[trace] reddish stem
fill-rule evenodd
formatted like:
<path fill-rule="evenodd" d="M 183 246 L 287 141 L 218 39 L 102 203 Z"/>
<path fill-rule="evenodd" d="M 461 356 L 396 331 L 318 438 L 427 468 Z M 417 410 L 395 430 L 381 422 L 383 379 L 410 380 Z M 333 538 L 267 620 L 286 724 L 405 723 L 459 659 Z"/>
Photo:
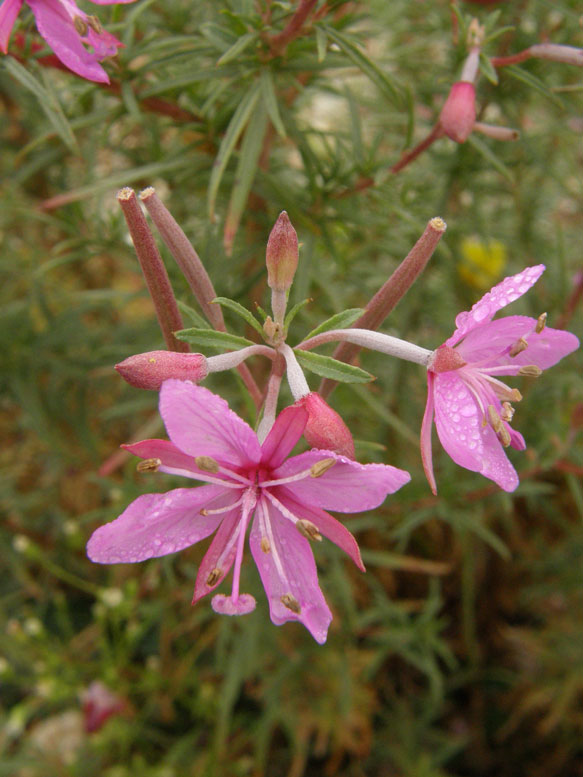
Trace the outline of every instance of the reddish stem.
<path fill-rule="evenodd" d="M 301 0 L 301 1 L 296 11 L 282 32 L 270 38 L 268 42 L 273 56 L 280 56 L 284 54 L 287 47 L 291 41 L 298 37 L 307 18 L 319 0 Z"/>
<path fill-rule="evenodd" d="M 404 153 L 399 161 L 391 167 L 391 172 L 395 174 L 399 172 L 411 162 L 415 160 L 420 154 L 428 148 L 438 139 L 444 135 L 443 131 L 438 122 L 427 137 L 411 150 Z"/>

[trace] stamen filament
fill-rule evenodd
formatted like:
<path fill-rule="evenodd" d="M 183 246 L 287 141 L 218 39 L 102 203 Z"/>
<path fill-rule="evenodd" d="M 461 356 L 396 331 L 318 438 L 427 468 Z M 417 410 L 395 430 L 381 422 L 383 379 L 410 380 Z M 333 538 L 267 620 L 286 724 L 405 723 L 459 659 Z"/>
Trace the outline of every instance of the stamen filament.
<path fill-rule="evenodd" d="M 231 482 L 210 476 L 205 473 L 194 472 L 190 470 L 162 465 L 159 470 L 167 474 L 177 475 L 184 477 L 222 486 L 228 488 L 241 489 L 241 484 Z"/>
<path fill-rule="evenodd" d="M 287 483 L 296 482 L 307 478 L 312 476 L 312 467 L 307 469 L 293 475 L 286 477 L 262 482 L 259 484 L 262 488 L 275 486 L 282 485 Z"/>
<path fill-rule="evenodd" d="M 205 516 L 208 515 L 216 515 L 228 512 L 241 504 L 243 500 L 244 494 L 240 499 L 233 503 L 223 507 L 215 509 L 211 509 L 203 508 L 199 511 L 201 515 Z"/>
<path fill-rule="evenodd" d="M 270 550 L 272 558 L 280 578 L 289 588 L 289 583 L 274 540 L 268 509 L 263 499 L 260 499 L 258 506 L 263 515 L 264 525 L 268 541 L 270 546 Z M 269 492 L 263 492 L 263 494 L 267 494 Z"/>

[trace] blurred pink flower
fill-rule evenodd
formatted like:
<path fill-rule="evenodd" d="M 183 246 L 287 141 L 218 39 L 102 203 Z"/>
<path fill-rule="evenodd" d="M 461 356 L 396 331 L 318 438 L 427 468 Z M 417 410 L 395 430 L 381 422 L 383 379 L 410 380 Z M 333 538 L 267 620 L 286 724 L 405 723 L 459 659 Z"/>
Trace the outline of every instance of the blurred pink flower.
<path fill-rule="evenodd" d="M 545 269 L 544 265 L 536 265 L 505 279 L 490 290 L 469 311 L 458 314 L 455 333 L 433 353 L 428 365 L 428 397 L 421 432 L 421 450 L 425 472 L 434 494 L 436 490 L 432 464 L 431 426 L 434 415 L 438 436 L 445 450 L 457 464 L 490 478 L 506 491 L 513 491 L 518 485 L 517 473 L 505 454 L 504 448 L 510 446 L 518 450 L 526 448 L 522 435 L 509 426 L 514 412 L 511 403 L 521 400 L 520 392 L 507 386 L 500 380 L 500 376 L 539 376 L 542 370 L 552 366 L 578 347 L 579 340 L 571 333 L 546 327 L 544 313 L 538 320 L 524 316 L 510 316 L 493 321 L 495 313 L 521 296 L 536 282 Z"/>
<path fill-rule="evenodd" d="M 92 733 L 100 730 L 109 718 L 122 712 L 125 708 L 125 704 L 124 700 L 99 681 L 93 681 L 82 694 L 82 705 L 84 720 L 85 732 Z"/>
<path fill-rule="evenodd" d="M 99 62 L 107 57 L 115 56 L 118 48 L 123 45 L 117 38 L 103 29 L 97 17 L 85 13 L 77 7 L 75 0 L 4 0 L 0 6 L 0 50 L 7 53 L 9 39 L 16 19 L 25 1 L 33 12 L 39 33 L 53 50 L 57 57 L 71 70 L 84 78 L 98 82 L 109 83 L 109 78 Z M 103 5 L 132 2 L 136 0 L 91 0 L 97 4 Z M 88 51 L 86 46 L 93 47 L 93 52 Z"/>
<path fill-rule="evenodd" d="M 196 580 L 193 603 L 216 588 L 234 565 L 231 596 L 216 595 L 211 602 L 215 612 L 239 616 L 256 608 L 252 595 L 238 592 L 247 526 L 252 521 L 249 543 L 269 601 L 271 619 L 277 626 L 289 620 L 301 621 L 319 643 L 325 642 L 332 615 L 319 587 L 314 559 L 308 539 L 318 541 L 325 535 L 346 552 L 360 569 L 364 569 L 356 541 L 346 528 L 324 510 L 355 512 L 373 508 L 411 479 L 406 471 L 379 464 L 363 465 L 330 451 L 314 450 L 286 459 L 303 432 L 309 415 L 299 404 L 283 410 L 261 446 L 254 431 L 218 396 L 189 382 L 166 380 L 160 392 L 160 411 L 171 441 L 149 440 L 125 446 L 131 452 L 145 459 L 138 468 L 176 474 L 208 483 L 195 489 L 179 488 L 164 494 L 148 494 L 138 497 L 118 519 L 97 529 L 86 546 L 89 557 L 99 563 L 129 563 L 165 555 L 184 549 L 217 531 L 200 565 Z"/>

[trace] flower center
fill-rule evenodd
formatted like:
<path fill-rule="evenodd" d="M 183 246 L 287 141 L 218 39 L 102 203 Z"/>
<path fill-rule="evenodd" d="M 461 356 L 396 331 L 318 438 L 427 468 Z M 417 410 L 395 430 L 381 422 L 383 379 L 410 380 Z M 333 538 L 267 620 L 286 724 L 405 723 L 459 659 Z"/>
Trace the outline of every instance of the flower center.
<path fill-rule="evenodd" d="M 434 351 L 429 360 L 427 369 L 437 374 L 458 369 L 467 364 L 460 354 L 452 347 L 446 345 L 442 345 Z"/>

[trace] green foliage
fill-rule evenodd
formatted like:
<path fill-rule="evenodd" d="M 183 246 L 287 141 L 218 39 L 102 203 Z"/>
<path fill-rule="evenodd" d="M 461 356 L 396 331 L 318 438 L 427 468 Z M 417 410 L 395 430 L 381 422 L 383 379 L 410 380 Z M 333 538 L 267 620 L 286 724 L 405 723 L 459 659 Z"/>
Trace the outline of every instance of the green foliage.
<path fill-rule="evenodd" d="M 329 400 L 355 435 L 358 460 L 387 462 L 411 471 L 413 481 L 376 510 L 345 521 L 361 545 L 368 572 L 363 576 L 328 542 L 314 547 L 322 586 L 335 617 L 327 644 L 320 648 L 298 624 L 274 627 L 252 563 L 243 569 L 245 589 L 257 596 L 258 610 L 242 619 L 220 618 L 205 600 L 192 609 L 189 598 L 204 547 L 140 565 L 102 567 L 89 563 L 83 548 L 94 527 L 117 516 L 137 495 L 186 485 L 167 476 L 139 474 L 118 446 L 125 441 L 163 435 L 155 394 L 125 386 L 111 366 L 132 354 L 164 347 L 115 196 L 117 187 L 153 185 L 194 244 L 212 278 L 231 333 L 216 333 L 197 314 L 188 286 L 161 246 L 191 343 L 230 349 L 249 343 L 261 326 L 250 312 L 269 304 L 264 265 L 266 240 L 279 211 L 286 209 L 300 237 L 300 261 L 285 326 L 292 344 L 361 310 L 414 244 L 430 217 L 441 215 L 449 228 L 426 271 L 384 325 L 385 331 L 434 349 L 452 332 L 454 319 L 502 276 L 539 261 L 548 266 L 542 280 L 513 310 L 535 316 L 546 309 L 551 326 L 570 328 L 581 337 L 581 69 L 534 59 L 493 72 L 484 61 L 476 95 L 480 120 L 520 128 L 521 140 L 506 144 L 474 135 L 462 146 L 443 138 L 396 176 L 388 172 L 403 151 L 427 135 L 464 60 L 466 33 L 473 14 L 486 26 L 485 57 L 506 56 L 543 40 L 582 46 L 578 0 L 502 2 L 496 11 L 477 3 L 321 0 L 297 35 L 281 39 L 299 4 L 290 0 L 198 0 L 191 2 L 140 0 L 136 4 L 96 8 L 103 25 L 124 42 L 105 88 L 47 65 L 29 14 L 22 16 L 9 50 L 0 67 L 1 135 L 0 277 L 2 478 L 0 684 L 0 774 L 12 777 L 309 777 L 313 775 L 433 777 L 558 777 L 577 774 L 583 758 L 581 575 L 583 492 L 581 355 L 575 354 L 537 381 L 516 379 L 523 396 L 514 424 L 527 437 L 527 452 L 509 452 L 522 480 L 512 495 L 454 464 L 437 445 L 434 454 L 440 497 L 433 499 L 423 478 L 417 440 L 426 397 L 422 369 L 373 353 L 360 353 L 358 367 L 335 366 L 330 356 L 297 352 L 307 370 L 337 368 L 376 382 L 339 385 Z M 97 679 L 126 699 L 126 710 L 93 735 L 83 732 L 79 694 Z M 212 374 L 207 383 L 250 421 L 245 389 L 234 374 Z M 468 273 L 467 239 L 483 247 L 484 266 Z M 502 244 L 503 269 L 488 260 L 492 240 Z M 262 386 L 268 367 L 256 357 L 249 365 Z"/>

